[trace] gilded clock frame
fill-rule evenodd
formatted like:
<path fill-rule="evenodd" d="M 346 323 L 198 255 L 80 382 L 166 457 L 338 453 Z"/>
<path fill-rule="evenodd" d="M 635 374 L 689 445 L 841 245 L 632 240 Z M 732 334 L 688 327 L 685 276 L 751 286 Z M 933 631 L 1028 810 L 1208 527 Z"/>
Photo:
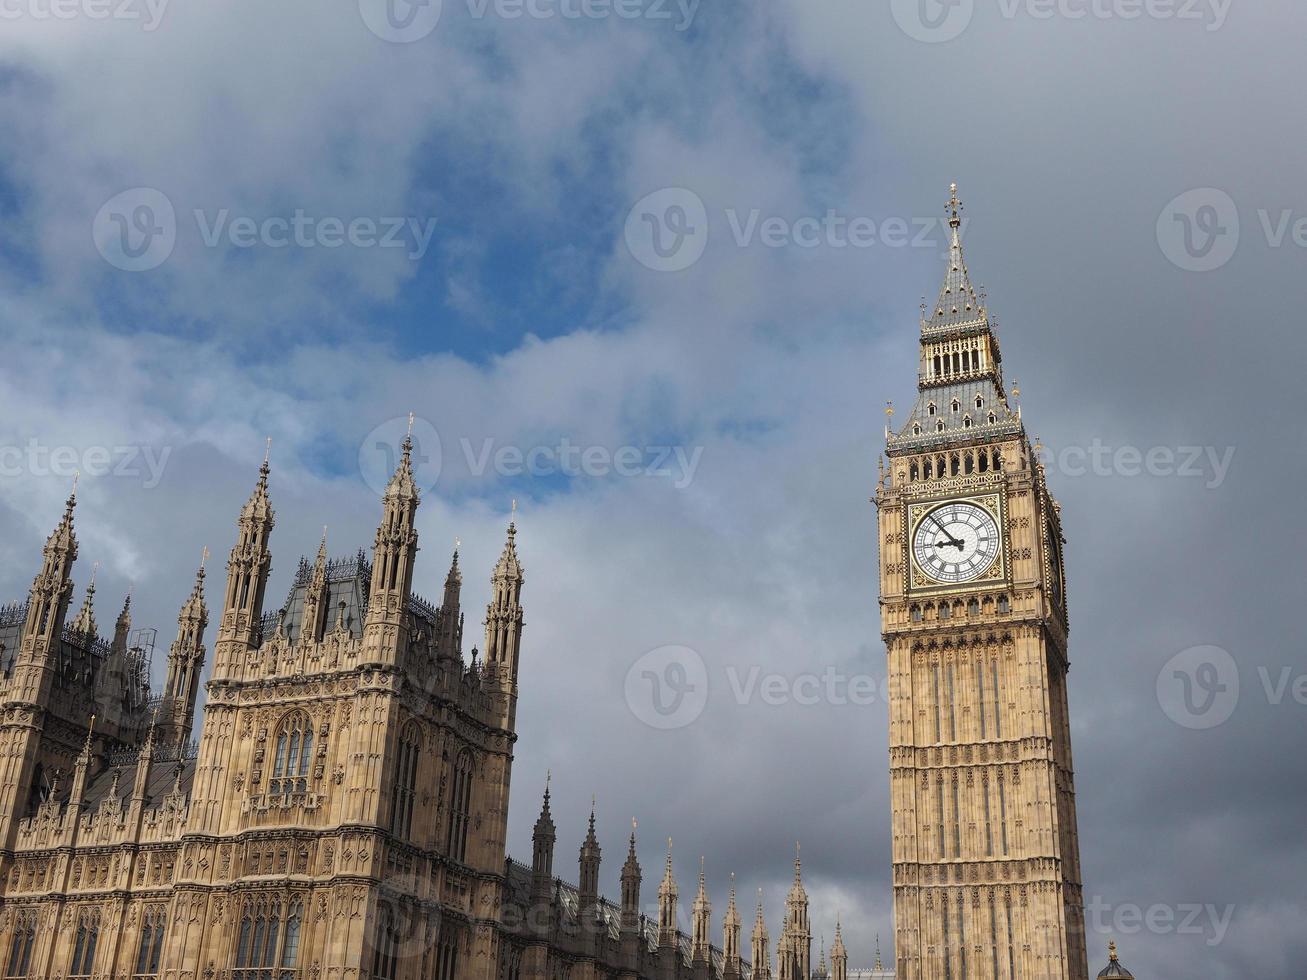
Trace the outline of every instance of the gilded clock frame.
<path fill-rule="evenodd" d="M 955 594 L 987 590 L 1008 585 L 1010 562 L 1010 535 L 1007 527 L 1005 494 L 998 492 L 971 494 L 952 492 L 905 502 L 905 579 L 908 593 L 914 595 L 948 593 Z M 926 516 L 941 505 L 955 502 L 972 504 L 989 512 L 998 527 L 1001 541 L 996 559 L 978 578 L 962 583 L 943 583 L 936 580 L 917 564 L 912 544 L 919 526 Z"/>

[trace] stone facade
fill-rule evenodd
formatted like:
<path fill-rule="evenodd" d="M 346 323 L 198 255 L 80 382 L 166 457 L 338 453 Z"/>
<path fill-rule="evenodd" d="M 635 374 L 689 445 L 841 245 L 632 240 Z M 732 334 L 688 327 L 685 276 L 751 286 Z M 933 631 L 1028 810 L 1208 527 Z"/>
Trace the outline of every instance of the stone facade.
<path fill-rule="evenodd" d="M 888 465 L 875 494 L 879 517 L 882 626 L 889 662 L 892 829 L 897 975 L 903 980 L 1085 979 L 1087 966 L 1066 684 L 1068 623 L 1059 507 L 1048 490 L 1042 466 L 1004 383 L 999 347 L 982 296 L 971 287 L 960 243 L 961 208 L 955 190 L 951 205 L 952 243 L 944 284 L 934 309 L 922 309 L 919 397 L 905 426 L 887 434 Z"/>

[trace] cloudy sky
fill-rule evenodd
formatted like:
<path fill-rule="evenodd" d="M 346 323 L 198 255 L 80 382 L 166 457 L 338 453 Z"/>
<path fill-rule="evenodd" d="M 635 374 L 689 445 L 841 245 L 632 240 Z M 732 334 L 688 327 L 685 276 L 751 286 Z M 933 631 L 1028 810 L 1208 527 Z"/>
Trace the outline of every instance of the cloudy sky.
<path fill-rule="evenodd" d="M 948 183 L 960 183 L 972 275 L 986 286 L 1028 425 L 1047 445 L 1050 483 L 1064 506 L 1072 619 L 1071 703 L 1092 969 L 1112 935 L 1137 976 L 1299 978 L 1304 957 L 1305 681 L 1301 629 L 1303 530 L 1292 516 L 1305 466 L 1296 376 L 1307 350 L 1292 289 L 1304 270 L 1302 7 L 1284 2 L 1080 0 L 911 1 L 446 0 L 432 4 L 93 1 L 13 0 L 0 31 L 0 598 L 24 596 L 75 469 L 81 469 L 79 589 L 98 560 L 101 623 L 134 586 L 138 625 L 159 626 L 161 659 L 202 547 L 222 556 L 271 435 L 275 601 L 326 523 L 334 554 L 368 544 L 379 513 L 378 474 L 409 410 L 417 413 L 425 485 L 418 590 L 437 595 L 455 537 L 462 537 L 470 634 L 516 497 L 527 622 L 510 848 L 525 857 L 546 769 L 553 768 L 560 868 L 572 868 L 593 792 L 606 852 L 602 888 L 613 897 L 629 818 L 636 814 L 650 893 L 670 834 L 684 895 L 704 854 L 719 917 L 732 871 L 747 901 L 762 886 L 774 927 L 799 839 L 819 934 L 842 917 L 854 964 L 870 965 L 876 933 L 892 946 L 885 704 L 874 697 L 763 698 L 764 678 L 885 677 L 876 596 L 873 490 L 888 399 L 906 407 L 915 393 L 917 303 L 938 289 Z M 672 648 L 707 679 L 701 713 L 671 731 L 627 685 Z"/>

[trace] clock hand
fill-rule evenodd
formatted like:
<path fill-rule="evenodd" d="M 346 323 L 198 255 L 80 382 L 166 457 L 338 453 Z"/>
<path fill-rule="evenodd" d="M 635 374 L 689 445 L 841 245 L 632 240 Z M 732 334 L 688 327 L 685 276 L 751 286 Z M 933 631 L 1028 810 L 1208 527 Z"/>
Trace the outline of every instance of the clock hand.
<path fill-rule="evenodd" d="M 960 552 L 965 550 L 965 543 L 957 540 L 944 541 L 936 542 L 936 547 L 939 548 L 950 546 L 956 547 Z"/>
<path fill-rule="evenodd" d="M 958 539 L 954 538 L 932 513 L 928 516 L 936 525 L 948 540 L 949 544 L 962 550 L 964 547 L 964 543 Z"/>

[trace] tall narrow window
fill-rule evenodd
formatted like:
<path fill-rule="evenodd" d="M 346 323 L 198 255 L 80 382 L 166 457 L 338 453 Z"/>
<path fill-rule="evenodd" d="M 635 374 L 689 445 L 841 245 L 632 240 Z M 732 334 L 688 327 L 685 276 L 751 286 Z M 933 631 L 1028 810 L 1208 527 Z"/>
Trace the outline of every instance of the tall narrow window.
<path fill-rule="evenodd" d="M 946 854 L 945 847 L 945 835 L 946 813 L 944 802 L 943 778 L 941 774 L 937 781 L 937 807 L 939 816 L 938 833 L 938 851 L 940 858 L 944 858 Z"/>
<path fill-rule="evenodd" d="M 950 728 L 950 742 L 956 742 L 957 738 L 955 704 L 954 664 L 949 664 L 947 676 L 948 699 Z M 945 605 L 940 608 L 947 608 Z"/>
<path fill-rule="evenodd" d="M 36 913 L 31 910 L 23 910 L 15 914 L 15 922 L 10 951 L 5 974 L 6 978 L 27 978 L 29 971 L 36 926 Z"/>
<path fill-rule="evenodd" d="M 941 897 L 941 905 L 944 957 L 944 972 L 945 980 L 952 980 L 952 940 L 950 924 L 950 901 L 946 892 Z"/>
<path fill-rule="evenodd" d="M 1002 738 L 1002 725 L 1001 721 L 1003 712 L 1001 704 L 999 682 L 999 669 L 998 662 L 996 659 L 992 664 L 993 685 L 994 697 L 994 710 L 995 732 L 997 738 Z"/>
<path fill-rule="evenodd" d="M 998 778 L 999 800 L 1000 805 L 999 810 L 1001 850 L 1005 856 L 1008 852 L 1008 840 L 1007 827 L 1006 804 L 1005 784 L 1001 773 Z"/>
<path fill-rule="evenodd" d="M 993 837 L 990 781 L 987 772 L 982 779 L 983 785 L 985 823 L 986 856 L 993 856 Z"/>
<path fill-rule="evenodd" d="M 269 794 L 276 796 L 307 792 L 309 770 L 311 765 L 313 745 L 313 734 L 311 722 L 306 713 L 297 711 L 287 716 L 279 727 L 272 773 L 269 785 Z"/>
<path fill-rule="evenodd" d="M 100 925 L 98 912 L 86 911 L 79 915 L 72 961 L 68 973 L 69 979 L 91 977 L 95 957 Z"/>
<path fill-rule="evenodd" d="M 983 661 L 978 661 L 976 665 L 977 687 L 978 695 L 979 733 L 982 740 L 986 738 L 986 717 Z M 972 603 L 976 602 L 973 598 Z"/>
<path fill-rule="evenodd" d="M 961 824 L 962 820 L 960 810 L 960 791 L 956 772 L 953 777 L 952 786 L 953 828 L 953 835 L 954 857 L 961 858 Z"/>
<path fill-rule="evenodd" d="M 149 906 L 144 910 L 135 968 L 133 977 L 139 980 L 151 980 L 158 975 L 163 941 L 166 924 L 166 906 Z"/>
<path fill-rule="evenodd" d="M 405 839 L 410 837 L 416 789 L 417 770 L 420 747 L 420 732 L 415 722 L 409 722 L 401 732 L 398 742 L 395 774 L 392 786 L 392 833 Z"/>
<path fill-rule="evenodd" d="M 384 903 L 379 904 L 377 937 L 373 960 L 373 980 L 396 980 L 399 945 L 399 935 L 391 905 Z"/>
<path fill-rule="evenodd" d="M 936 743 L 942 742 L 942 707 L 940 677 L 940 668 L 937 663 L 933 669 L 933 679 L 935 710 L 935 739 Z"/>
<path fill-rule="evenodd" d="M 451 800 L 451 811 L 447 841 L 447 853 L 451 859 L 462 862 L 465 858 L 472 789 L 473 765 L 471 753 L 466 750 L 459 754 L 455 762 Z"/>
<path fill-rule="evenodd" d="M 248 901 L 244 907 L 239 929 L 232 975 L 233 980 L 295 980 L 299 975 L 297 966 L 303 915 L 302 904 L 297 898 L 284 908 L 279 899 L 258 898 Z"/>

